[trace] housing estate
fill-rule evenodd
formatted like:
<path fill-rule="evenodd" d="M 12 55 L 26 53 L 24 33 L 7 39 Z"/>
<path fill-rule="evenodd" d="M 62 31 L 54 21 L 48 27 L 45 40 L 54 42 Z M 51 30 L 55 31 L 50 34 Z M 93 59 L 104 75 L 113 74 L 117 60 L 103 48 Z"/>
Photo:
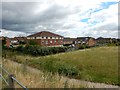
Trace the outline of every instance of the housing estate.
<path fill-rule="evenodd" d="M 60 35 L 50 32 L 46 31 L 41 31 L 43 32 L 40 32 L 30 35 L 26 37 L 16 37 L 12 38 L 4 37 L 0 37 L 0 40 L 2 40 L 6 41 L 6 46 L 8 47 L 12 46 L 15 47 L 21 44 L 23 45 L 26 44 L 30 44 L 30 42 L 34 42 L 38 45 L 43 46 L 68 46 L 77 48 L 78 46 L 78 48 L 83 45 L 89 46 L 90 47 L 97 46 L 106 45 L 110 43 L 116 43 L 120 44 L 120 39 L 112 38 L 106 38 L 100 37 L 96 39 L 92 37 L 78 37 L 76 38 L 64 37 Z"/>

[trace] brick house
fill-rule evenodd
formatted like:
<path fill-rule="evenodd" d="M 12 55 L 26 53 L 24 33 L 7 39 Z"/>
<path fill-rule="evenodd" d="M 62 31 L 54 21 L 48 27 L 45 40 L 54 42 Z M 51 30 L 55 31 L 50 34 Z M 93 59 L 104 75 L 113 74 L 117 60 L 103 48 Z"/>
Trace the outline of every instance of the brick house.
<path fill-rule="evenodd" d="M 51 32 L 45 31 L 41 31 L 43 32 L 40 32 L 27 36 L 27 40 L 30 41 L 31 40 L 37 43 L 38 45 L 43 46 L 62 46 L 63 44 L 63 36 L 56 34 L 55 34 Z"/>
<path fill-rule="evenodd" d="M 1 42 L 2 40 L 2 43 L 5 42 L 5 46 L 10 47 L 11 43 L 10 44 L 10 39 L 7 37 L 1 36 L 0 39 Z"/>
<path fill-rule="evenodd" d="M 11 43 L 9 38 L 6 38 L 6 46 L 9 47 L 10 47 Z"/>
<path fill-rule="evenodd" d="M 87 46 L 91 47 L 96 45 L 96 40 L 94 38 L 90 37 L 77 37 L 76 41 L 75 39 L 75 44 L 83 45 L 87 45 Z"/>

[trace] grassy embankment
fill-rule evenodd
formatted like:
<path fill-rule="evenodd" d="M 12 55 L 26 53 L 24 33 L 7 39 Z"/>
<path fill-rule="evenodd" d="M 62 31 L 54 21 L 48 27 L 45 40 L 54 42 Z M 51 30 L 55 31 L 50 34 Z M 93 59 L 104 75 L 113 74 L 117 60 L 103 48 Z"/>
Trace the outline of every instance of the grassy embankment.
<path fill-rule="evenodd" d="M 29 67 L 25 67 L 28 69 L 24 70 L 25 68 L 24 69 L 23 64 L 19 64 L 11 61 L 9 60 L 4 60 L 3 62 L 4 66 L 8 72 L 14 74 L 16 79 L 28 88 L 80 88 L 87 87 L 87 85 L 83 84 L 81 86 L 81 83 L 76 82 L 73 80 L 68 79 L 67 77 L 63 77 L 57 74 L 52 75 L 54 74 L 47 72 L 40 72 L 42 71 Z M 21 88 L 16 82 L 15 83 L 15 88 Z M 3 86 L 1 87 L 6 88 L 6 85 L 3 81 Z M 3 76 L 4 74 L 4 78 L 5 76 L 7 80 L 7 76 L 4 72 Z"/>
<path fill-rule="evenodd" d="M 64 75 L 74 78 L 96 82 L 108 83 L 109 84 L 114 84 L 118 85 L 118 47 L 97 47 L 99 48 L 94 48 L 82 50 L 82 51 L 80 50 L 71 52 L 56 54 L 57 55 L 52 55 L 40 57 L 34 57 L 27 55 L 25 56 L 21 54 L 17 54 L 16 52 L 6 52 L 7 56 L 7 58 L 18 62 L 21 63 L 23 63 L 27 58 L 27 64 L 33 67 L 40 69 L 40 70 L 52 72 L 54 75 L 54 73 L 58 73 Z M 120 81 L 119 84 L 120 86 Z"/>

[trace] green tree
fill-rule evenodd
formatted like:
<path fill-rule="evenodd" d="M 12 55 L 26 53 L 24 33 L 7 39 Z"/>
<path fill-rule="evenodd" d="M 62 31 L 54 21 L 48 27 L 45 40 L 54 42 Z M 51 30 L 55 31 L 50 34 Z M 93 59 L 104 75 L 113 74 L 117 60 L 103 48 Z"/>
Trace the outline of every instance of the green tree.
<path fill-rule="evenodd" d="M 31 40 L 27 43 L 30 45 L 38 45 L 38 43 L 32 40 Z"/>

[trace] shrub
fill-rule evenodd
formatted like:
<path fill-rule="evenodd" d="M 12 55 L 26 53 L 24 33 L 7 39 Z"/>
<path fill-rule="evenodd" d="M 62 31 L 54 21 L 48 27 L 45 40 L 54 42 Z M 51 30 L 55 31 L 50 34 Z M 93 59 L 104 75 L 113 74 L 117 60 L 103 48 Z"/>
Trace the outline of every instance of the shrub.
<path fill-rule="evenodd" d="M 28 43 L 30 45 L 38 45 L 38 43 L 32 40 L 29 40 Z"/>
<path fill-rule="evenodd" d="M 48 57 L 50 58 L 43 58 L 32 60 L 34 59 L 30 60 L 29 65 L 39 69 L 45 71 L 51 72 L 52 74 L 56 74 L 56 73 L 67 76 L 71 77 L 75 77 L 79 76 L 80 71 L 78 67 L 75 65 L 66 63 L 66 62 L 61 61 L 57 58 L 53 57 Z"/>
<path fill-rule="evenodd" d="M 87 45 L 81 45 L 80 44 L 79 49 L 83 49 L 87 48 Z"/>
<path fill-rule="evenodd" d="M 23 46 L 19 46 L 14 49 L 15 50 L 22 53 L 31 55 L 36 56 L 43 56 L 53 54 L 64 52 L 66 52 L 67 48 L 65 47 L 43 47 L 35 45 L 34 46 L 32 45 L 28 45 L 24 47 Z"/>
<path fill-rule="evenodd" d="M 23 46 L 21 45 L 17 47 L 16 48 L 15 50 L 22 52 L 23 52 Z"/>

